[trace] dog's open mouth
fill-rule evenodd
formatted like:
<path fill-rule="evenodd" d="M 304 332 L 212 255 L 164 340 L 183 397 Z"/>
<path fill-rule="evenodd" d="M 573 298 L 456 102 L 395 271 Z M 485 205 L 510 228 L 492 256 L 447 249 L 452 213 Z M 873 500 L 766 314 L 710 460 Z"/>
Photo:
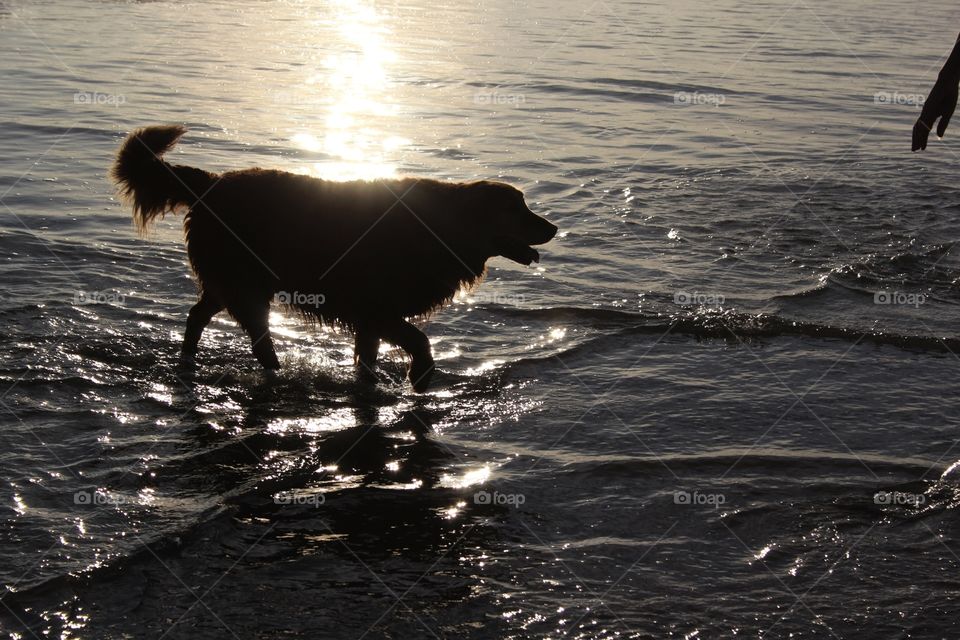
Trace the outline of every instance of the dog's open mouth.
<path fill-rule="evenodd" d="M 533 262 L 539 262 L 540 257 L 538 252 L 530 246 L 515 238 L 504 236 L 500 236 L 498 240 L 499 255 L 524 265 L 529 265 Z"/>

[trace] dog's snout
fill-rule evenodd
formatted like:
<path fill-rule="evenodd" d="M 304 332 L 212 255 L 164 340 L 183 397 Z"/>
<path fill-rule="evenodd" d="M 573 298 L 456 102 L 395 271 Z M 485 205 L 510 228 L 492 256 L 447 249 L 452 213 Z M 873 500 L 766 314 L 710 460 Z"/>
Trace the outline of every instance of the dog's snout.
<path fill-rule="evenodd" d="M 548 242 L 555 237 L 558 231 L 558 227 L 545 219 L 538 217 L 537 233 L 536 231 L 537 238 L 536 241 L 530 244 L 543 244 Z"/>
<path fill-rule="evenodd" d="M 548 222 L 549 232 L 549 236 L 548 241 L 553 238 L 557 234 L 558 230 L 557 226 L 553 224 Z"/>

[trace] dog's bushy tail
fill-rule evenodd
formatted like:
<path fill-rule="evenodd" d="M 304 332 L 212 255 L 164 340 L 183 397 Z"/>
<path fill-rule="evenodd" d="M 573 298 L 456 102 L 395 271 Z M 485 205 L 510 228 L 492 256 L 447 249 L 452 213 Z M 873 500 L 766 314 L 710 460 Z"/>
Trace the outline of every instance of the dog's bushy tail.
<path fill-rule="evenodd" d="M 154 126 L 134 130 L 125 140 L 119 150 L 110 174 L 122 199 L 132 204 L 134 221 L 138 229 L 143 232 L 152 221 L 170 211 L 175 211 L 195 205 L 214 183 L 216 177 L 211 173 L 195 168 L 170 164 L 162 159 L 162 155 L 173 147 L 187 130 L 181 126 Z"/>

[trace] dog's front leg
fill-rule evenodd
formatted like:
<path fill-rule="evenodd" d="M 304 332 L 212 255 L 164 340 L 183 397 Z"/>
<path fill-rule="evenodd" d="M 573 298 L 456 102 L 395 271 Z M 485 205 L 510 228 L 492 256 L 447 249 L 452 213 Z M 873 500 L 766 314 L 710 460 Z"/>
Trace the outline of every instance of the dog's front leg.
<path fill-rule="evenodd" d="M 374 370 L 379 351 L 380 338 L 375 329 L 369 326 L 357 326 L 355 336 L 355 345 L 354 362 L 357 369 L 357 372 L 361 379 L 376 381 L 376 376 Z"/>
<path fill-rule="evenodd" d="M 411 356 L 412 360 L 408 373 L 409 379 L 415 391 L 424 392 L 428 388 L 430 380 L 435 370 L 435 365 L 429 340 L 426 335 L 414 326 L 402 318 L 384 324 L 382 328 L 382 335 L 385 340 L 401 348 Z"/>

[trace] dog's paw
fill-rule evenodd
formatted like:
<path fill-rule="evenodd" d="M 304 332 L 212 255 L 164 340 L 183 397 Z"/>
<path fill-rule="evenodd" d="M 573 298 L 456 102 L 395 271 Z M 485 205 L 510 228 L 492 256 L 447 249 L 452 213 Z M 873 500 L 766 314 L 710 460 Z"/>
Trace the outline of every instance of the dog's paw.
<path fill-rule="evenodd" d="M 176 363 L 176 368 L 178 375 L 185 376 L 191 376 L 196 373 L 197 367 L 197 362 L 195 354 L 181 352 Z"/>
<path fill-rule="evenodd" d="M 414 360 L 411 365 L 408 373 L 408 377 L 415 392 L 420 393 L 424 393 L 428 389 L 430 381 L 436 369 L 434 361 L 430 360 Z"/>
<path fill-rule="evenodd" d="M 364 383 L 376 383 L 380 381 L 380 377 L 375 369 L 364 364 L 358 362 L 355 366 L 356 375 L 358 380 Z"/>

